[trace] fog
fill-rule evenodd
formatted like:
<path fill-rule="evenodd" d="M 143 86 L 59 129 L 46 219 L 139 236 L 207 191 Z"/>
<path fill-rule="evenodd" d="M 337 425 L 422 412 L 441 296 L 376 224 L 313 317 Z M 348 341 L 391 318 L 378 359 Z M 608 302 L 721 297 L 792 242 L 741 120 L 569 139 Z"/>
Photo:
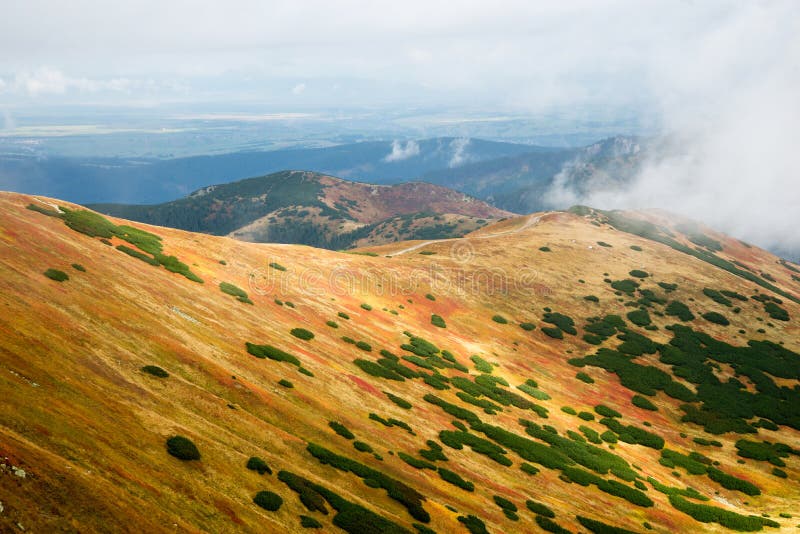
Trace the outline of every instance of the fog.
<path fill-rule="evenodd" d="M 601 180 L 578 192 L 559 180 L 549 194 L 551 204 L 585 204 L 602 208 L 662 208 L 694 218 L 737 237 L 768 248 L 800 252 L 800 152 L 800 33 L 796 3 L 753 3 L 725 15 L 717 26 L 691 40 L 653 51 L 648 73 L 651 93 L 656 96 L 666 141 L 656 142 L 659 148 L 651 151 L 632 183 L 620 187 Z"/>

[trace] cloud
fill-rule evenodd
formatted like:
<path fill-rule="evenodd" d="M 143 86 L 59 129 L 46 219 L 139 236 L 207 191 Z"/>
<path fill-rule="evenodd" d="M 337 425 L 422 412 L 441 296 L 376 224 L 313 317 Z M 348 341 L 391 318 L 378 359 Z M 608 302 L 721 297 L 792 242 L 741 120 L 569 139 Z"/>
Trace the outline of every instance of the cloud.
<path fill-rule="evenodd" d="M 420 154 L 420 147 L 416 141 L 410 140 L 406 142 L 404 147 L 400 141 L 396 140 L 392 142 L 392 151 L 383 160 L 387 162 L 393 162 L 405 160 Z"/>
<path fill-rule="evenodd" d="M 292 94 L 297 95 L 299 95 L 303 93 L 306 89 L 306 84 L 304 83 L 300 83 L 296 85 L 295 85 L 292 90 Z"/>
<path fill-rule="evenodd" d="M 16 93 L 34 97 L 42 95 L 62 95 L 70 91 L 89 93 L 94 93 L 102 91 L 125 92 L 130 90 L 136 85 L 141 85 L 124 78 L 116 78 L 101 80 L 82 77 L 70 77 L 60 70 L 52 67 L 45 66 L 32 70 L 26 70 L 19 72 L 15 75 L 14 80 L 10 85 L 11 89 Z"/>
<path fill-rule="evenodd" d="M 450 159 L 448 165 L 451 168 L 457 167 L 467 162 L 469 158 L 466 150 L 470 142 L 470 138 L 458 138 L 451 141 L 450 147 L 453 151 Z"/>
<path fill-rule="evenodd" d="M 737 237 L 768 248 L 800 251 L 800 152 L 796 149 L 800 131 L 800 38 L 795 2 L 763 2 L 744 4 L 748 7 L 729 13 L 707 32 L 686 41 L 676 48 L 655 50 L 648 75 L 660 107 L 666 135 L 657 149 L 652 151 L 633 181 L 621 188 L 598 186 L 589 191 L 578 191 L 568 183 L 567 172 L 561 174 L 549 194 L 550 202 L 586 204 L 603 208 L 634 208 L 659 207 L 694 218 Z"/>

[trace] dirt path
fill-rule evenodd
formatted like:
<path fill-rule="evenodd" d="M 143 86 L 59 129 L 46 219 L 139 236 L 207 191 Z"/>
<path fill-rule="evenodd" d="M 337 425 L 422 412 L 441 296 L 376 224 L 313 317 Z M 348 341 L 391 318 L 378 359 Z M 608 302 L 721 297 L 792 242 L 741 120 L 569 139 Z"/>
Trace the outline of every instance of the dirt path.
<path fill-rule="evenodd" d="M 48 202 L 42 200 L 37 197 L 33 197 L 36 201 L 40 203 L 48 206 L 54 208 L 57 213 L 62 214 L 64 213 L 58 205 Z"/>
<path fill-rule="evenodd" d="M 515 234 L 536 225 L 539 221 L 541 217 L 539 216 L 533 217 L 528 215 L 526 222 L 522 225 L 520 227 L 505 231 L 485 234 L 469 237 L 453 238 L 433 240 L 426 241 L 390 254 L 394 257 L 414 251 L 434 243 L 447 242 L 452 242 L 460 240 L 486 239 L 506 235 Z"/>

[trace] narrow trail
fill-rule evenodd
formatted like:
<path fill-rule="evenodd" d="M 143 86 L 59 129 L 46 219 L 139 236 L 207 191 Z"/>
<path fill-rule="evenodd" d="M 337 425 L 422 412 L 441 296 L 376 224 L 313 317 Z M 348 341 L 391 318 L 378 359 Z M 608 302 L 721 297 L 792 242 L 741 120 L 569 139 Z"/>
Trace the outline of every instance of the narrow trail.
<path fill-rule="evenodd" d="M 42 200 L 37 197 L 33 197 L 36 201 L 42 204 L 46 205 L 55 209 L 57 213 L 62 214 L 64 213 L 59 206 L 53 203 L 47 202 Z"/>
<path fill-rule="evenodd" d="M 518 233 L 536 225 L 539 221 L 541 216 L 532 217 L 528 215 L 526 222 L 522 225 L 514 229 L 468 237 L 440 239 L 425 241 L 402 250 L 392 253 L 391 256 L 394 257 L 414 251 L 434 243 L 451 242 L 462 240 L 468 240 L 485 239 L 514 234 Z"/>

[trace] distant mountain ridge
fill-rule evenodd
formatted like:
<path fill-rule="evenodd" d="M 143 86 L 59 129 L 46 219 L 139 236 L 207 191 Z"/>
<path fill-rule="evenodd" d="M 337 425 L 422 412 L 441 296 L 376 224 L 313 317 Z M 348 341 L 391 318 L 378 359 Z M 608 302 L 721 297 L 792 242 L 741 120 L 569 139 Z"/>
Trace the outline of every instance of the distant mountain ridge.
<path fill-rule="evenodd" d="M 359 241 L 378 244 L 420 237 L 456 237 L 472 231 L 491 221 L 513 215 L 462 193 L 436 185 L 414 182 L 392 185 L 375 185 L 349 181 L 318 173 L 303 171 L 284 171 L 264 176 L 203 188 L 180 200 L 156 205 L 134 205 L 100 204 L 91 207 L 103 213 L 152 224 L 217 235 L 230 235 L 244 241 L 296 243 L 335 249 L 352 247 Z"/>

